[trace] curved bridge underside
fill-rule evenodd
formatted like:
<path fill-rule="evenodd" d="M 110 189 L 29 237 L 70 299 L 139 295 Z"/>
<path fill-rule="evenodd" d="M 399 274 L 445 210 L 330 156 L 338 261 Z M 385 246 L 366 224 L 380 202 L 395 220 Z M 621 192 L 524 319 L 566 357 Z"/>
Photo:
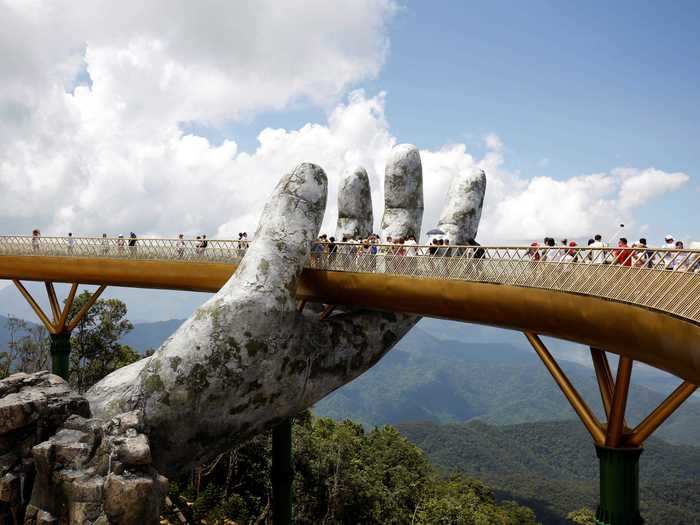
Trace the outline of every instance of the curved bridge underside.
<path fill-rule="evenodd" d="M 565 339 L 622 355 L 666 371 L 694 384 L 700 384 L 700 323 L 673 313 L 612 298 L 606 298 L 584 293 L 500 283 L 360 271 L 334 271 L 322 269 L 306 269 L 298 283 L 297 296 L 301 300 L 419 314 L 427 316 L 507 328 Z M 0 279 L 6 279 L 213 292 L 217 292 L 236 270 L 235 264 L 221 262 L 95 258 L 60 256 L 11 256 L 0 256 Z M 696 286 L 698 275 L 677 274 L 670 286 Z"/>

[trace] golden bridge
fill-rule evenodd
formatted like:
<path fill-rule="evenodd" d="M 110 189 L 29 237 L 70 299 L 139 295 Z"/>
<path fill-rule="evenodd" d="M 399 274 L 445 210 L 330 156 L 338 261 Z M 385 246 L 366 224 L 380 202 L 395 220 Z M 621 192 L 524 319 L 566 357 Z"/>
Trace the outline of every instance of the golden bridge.
<path fill-rule="evenodd" d="M 313 247 L 309 262 L 299 281 L 296 294 L 301 305 L 313 301 L 327 305 L 321 316 L 327 315 L 336 307 L 360 307 L 406 313 L 522 330 L 592 436 L 601 460 L 601 503 L 596 520 L 601 524 L 629 522 L 638 524 L 638 489 L 623 491 L 619 487 L 637 484 L 638 457 L 643 443 L 700 385 L 700 250 L 685 250 L 499 246 L 430 246 L 338 244 Z M 245 252 L 249 241 L 154 239 L 139 239 L 131 247 L 127 238 L 64 238 L 0 236 L 0 279 L 12 279 L 54 338 L 58 356 L 61 345 L 69 347 L 69 334 L 106 286 L 115 286 L 215 292 L 232 276 Z M 607 422 L 601 422 L 580 396 L 540 339 L 542 334 L 589 345 Z M 634 360 L 676 375 L 681 381 L 677 389 L 635 428 L 626 427 L 625 411 Z M 99 286 L 88 304 L 72 320 L 67 317 L 79 284 Z M 21 281 L 45 282 L 52 312 L 45 313 Z M 73 284 L 62 308 L 53 286 L 55 282 Z M 606 351 L 620 355 L 617 371 L 613 378 Z M 59 373 L 67 374 L 67 359 Z"/>

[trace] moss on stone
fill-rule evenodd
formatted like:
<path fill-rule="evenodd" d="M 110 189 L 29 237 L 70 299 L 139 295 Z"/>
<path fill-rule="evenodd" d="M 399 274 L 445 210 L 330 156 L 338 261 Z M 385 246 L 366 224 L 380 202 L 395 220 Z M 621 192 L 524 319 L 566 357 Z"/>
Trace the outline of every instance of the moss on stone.
<path fill-rule="evenodd" d="M 185 380 L 185 385 L 190 392 L 197 395 L 206 389 L 209 385 L 206 368 L 200 363 L 198 363 L 193 366 L 189 375 Z"/>
<path fill-rule="evenodd" d="M 177 369 L 180 365 L 182 361 L 182 357 L 177 356 L 175 357 L 170 358 L 170 366 L 173 371 L 176 371 Z"/>
<path fill-rule="evenodd" d="M 252 358 L 256 356 L 258 352 L 266 353 L 268 350 L 268 345 L 263 341 L 256 339 L 251 339 L 246 343 L 245 347 L 248 353 L 248 355 Z"/>
<path fill-rule="evenodd" d="M 164 384 L 162 380 L 158 374 L 152 374 L 147 377 L 144 381 L 143 386 L 144 392 L 146 396 L 150 396 L 153 394 L 164 390 Z"/>

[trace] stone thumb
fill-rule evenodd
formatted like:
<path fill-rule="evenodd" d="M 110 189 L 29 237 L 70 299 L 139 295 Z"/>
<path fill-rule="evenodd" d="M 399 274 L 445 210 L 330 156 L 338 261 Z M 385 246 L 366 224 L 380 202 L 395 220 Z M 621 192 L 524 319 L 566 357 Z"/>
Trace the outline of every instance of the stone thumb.
<path fill-rule="evenodd" d="M 309 256 L 312 241 L 316 239 L 323 219 L 327 196 L 327 176 L 321 167 L 308 163 L 303 163 L 281 178 L 264 208 L 253 240 L 235 274 L 218 294 L 232 292 L 231 286 L 251 298 L 263 296 L 281 306 L 284 302 L 293 307 L 297 280 Z"/>

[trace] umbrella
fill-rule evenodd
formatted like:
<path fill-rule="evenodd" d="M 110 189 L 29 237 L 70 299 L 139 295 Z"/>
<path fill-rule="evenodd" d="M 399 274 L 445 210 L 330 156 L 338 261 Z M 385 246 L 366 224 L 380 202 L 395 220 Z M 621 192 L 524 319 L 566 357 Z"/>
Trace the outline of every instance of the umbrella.
<path fill-rule="evenodd" d="M 441 230 L 437 228 L 431 230 L 426 233 L 428 235 L 443 235 L 446 233 Z"/>

